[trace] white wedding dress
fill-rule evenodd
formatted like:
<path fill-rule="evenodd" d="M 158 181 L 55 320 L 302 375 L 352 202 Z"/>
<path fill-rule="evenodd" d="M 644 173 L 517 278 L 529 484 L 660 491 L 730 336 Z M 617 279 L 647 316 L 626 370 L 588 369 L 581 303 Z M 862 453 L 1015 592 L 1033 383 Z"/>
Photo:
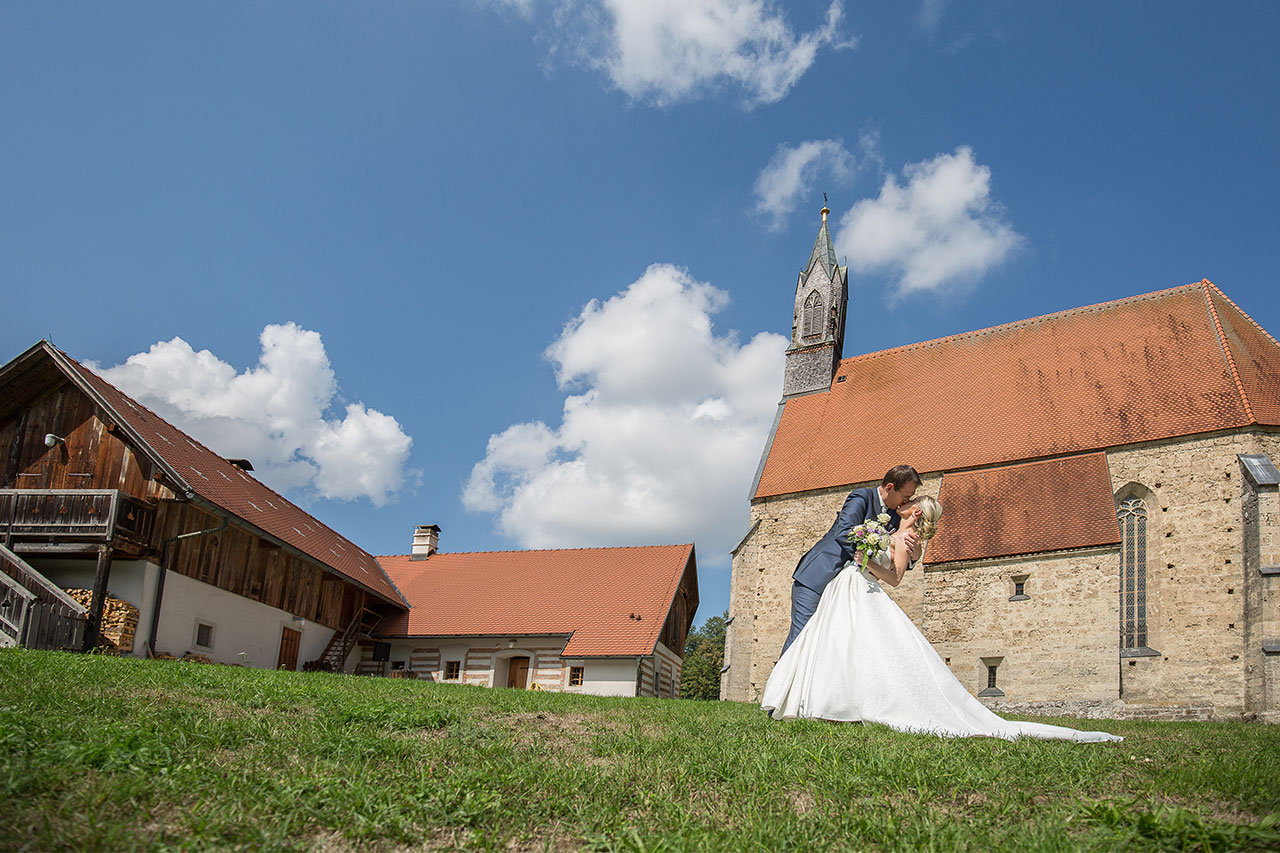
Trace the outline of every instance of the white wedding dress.
<path fill-rule="evenodd" d="M 1026 737 L 1092 742 L 1124 740 L 1120 736 L 1037 723 L 1007 721 L 991 711 L 965 689 L 927 640 L 872 576 L 850 562 L 826 588 L 814 614 L 775 666 L 764 691 L 762 705 L 775 719 L 804 718 L 881 723 L 897 730 L 956 737 L 989 736 L 1011 740 Z"/>

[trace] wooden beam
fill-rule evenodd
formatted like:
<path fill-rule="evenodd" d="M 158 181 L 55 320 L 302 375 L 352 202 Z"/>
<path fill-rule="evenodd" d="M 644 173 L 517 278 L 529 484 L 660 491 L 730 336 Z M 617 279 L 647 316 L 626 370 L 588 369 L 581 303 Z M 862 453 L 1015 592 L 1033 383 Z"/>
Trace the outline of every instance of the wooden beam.
<path fill-rule="evenodd" d="M 29 553 L 45 555 L 96 555 L 103 546 L 97 544 L 82 542 L 23 542 L 19 541 L 14 543 L 11 549 L 16 553 Z"/>
<path fill-rule="evenodd" d="M 101 620 L 104 609 L 111 564 L 112 548 L 108 545 L 99 546 L 93 594 L 87 620 L 83 650 L 88 651 L 98 644 L 101 636 Z"/>

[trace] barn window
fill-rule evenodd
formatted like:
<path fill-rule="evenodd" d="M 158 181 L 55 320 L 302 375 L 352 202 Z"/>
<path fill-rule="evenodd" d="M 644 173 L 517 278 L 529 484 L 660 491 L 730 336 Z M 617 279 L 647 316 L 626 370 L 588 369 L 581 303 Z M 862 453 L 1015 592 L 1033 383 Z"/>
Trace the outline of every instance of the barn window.
<path fill-rule="evenodd" d="M 584 667 L 580 666 L 574 666 L 570 667 L 569 676 L 569 686 L 583 686 Z"/>
<path fill-rule="evenodd" d="M 203 622 L 197 622 L 195 628 L 193 641 L 193 645 L 198 648 L 209 649 L 213 648 L 215 625 Z"/>
<path fill-rule="evenodd" d="M 803 336 L 808 337 L 822 335 L 823 328 L 824 312 L 823 299 L 817 290 L 813 290 L 805 300 L 803 312 Z"/>
<path fill-rule="evenodd" d="M 446 661 L 444 668 L 444 680 L 458 680 L 460 675 L 460 661 Z"/>
<path fill-rule="evenodd" d="M 1146 579 L 1147 549 L 1147 508 L 1140 498 L 1133 497 L 1122 501 L 1117 513 L 1122 538 L 1120 584 L 1120 647 L 1122 651 L 1145 649 L 1148 645 Z"/>

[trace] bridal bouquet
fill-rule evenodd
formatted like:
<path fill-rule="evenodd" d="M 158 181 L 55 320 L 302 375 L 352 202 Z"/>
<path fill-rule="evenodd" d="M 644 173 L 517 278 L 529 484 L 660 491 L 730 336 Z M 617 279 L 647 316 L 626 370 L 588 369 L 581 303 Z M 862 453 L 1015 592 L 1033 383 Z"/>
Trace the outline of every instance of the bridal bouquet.
<path fill-rule="evenodd" d="M 890 516 L 886 513 L 880 513 L 874 520 L 870 519 L 852 528 L 847 535 L 848 540 L 862 556 L 861 565 L 866 568 L 874 558 L 888 550 L 892 536 L 886 527 L 890 522 Z"/>

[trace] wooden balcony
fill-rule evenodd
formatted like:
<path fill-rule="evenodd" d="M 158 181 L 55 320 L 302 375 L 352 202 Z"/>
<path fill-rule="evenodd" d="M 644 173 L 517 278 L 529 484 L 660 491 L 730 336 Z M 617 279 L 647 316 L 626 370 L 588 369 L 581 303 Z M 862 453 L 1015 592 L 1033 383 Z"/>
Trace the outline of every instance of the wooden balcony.
<path fill-rule="evenodd" d="M 11 548 L 15 542 L 72 543 L 101 543 L 145 548 L 151 540 L 156 514 L 155 506 L 115 490 L 90 490 L 0 489 L 0 541 Z"/>

